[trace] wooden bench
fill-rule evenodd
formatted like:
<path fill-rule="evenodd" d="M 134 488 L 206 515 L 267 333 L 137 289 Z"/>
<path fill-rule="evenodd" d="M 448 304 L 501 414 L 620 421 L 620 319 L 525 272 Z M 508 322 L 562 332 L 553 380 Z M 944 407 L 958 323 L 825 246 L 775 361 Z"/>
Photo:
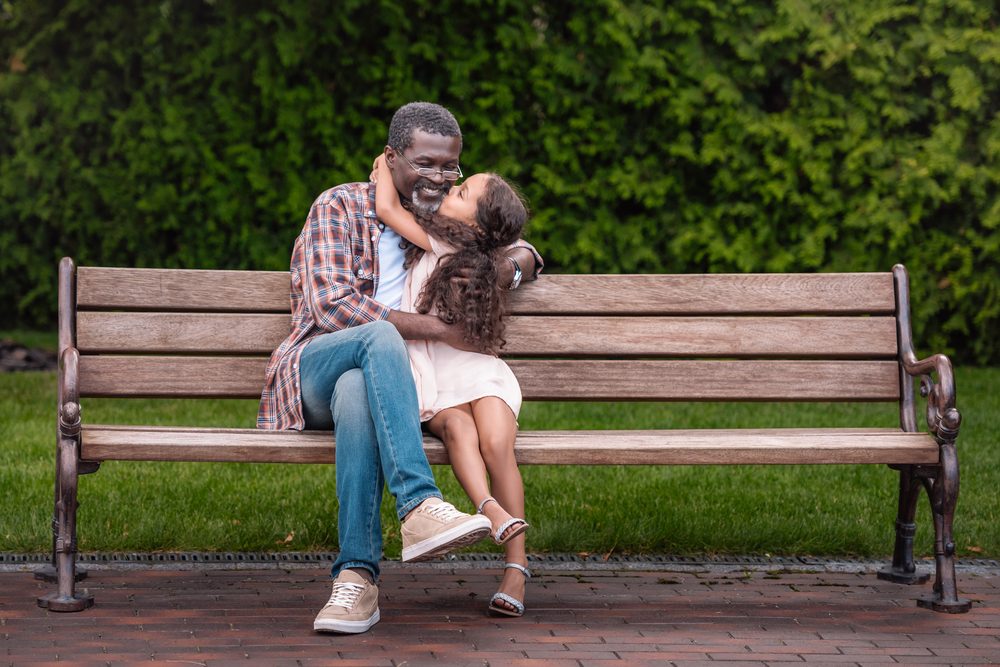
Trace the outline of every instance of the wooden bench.
<path fill-rule="evenodd" d="M 929 492 L 934 516 L 936 571 L 933 596 L 918 603 L 938 611 L 965 612 L 971 604 L 957 597 L 952 524 L 959 483 L 955 442 L 960 422 L 950 361 L 941 354 L 917 361 L 911 343 L 907 273 L 901 265 L 885 273 L 705 275 L 546 275 L 515 292 L 506 355 L 527 400 L 648 401 L 878 401 L 899 403 L 900 428 L 852 428 L 521 432 L 516 441 L 519 464 L 886 464 L 899 471 L 899 505 L 893 561 L 879 576 L 901 583 L 921 583 L 929 577 L 916 572 L 913 556 L 914 516 L 921 487 Z M 38 600 L 51 610 L 77 611 L 93 601 L 75 591 L 77 475 L 96 471 L 103 460 L 325 463 L 334 461 L 333 440 L 329 432 L 81 424 L 80 400 L 88 397 L 259 398 L 267 358 L 290 328 L 288 273 L 76 267 L 68 257 L 60 265 L 59 320 L 59 411 L 54 552 L 58 591 Z M 928 432 L 919 431 L 915 411 L 915 378 L 926 396 Z M 423 442 L 430 463 L 447 464 L 446 450 L 430 435 Z"/>

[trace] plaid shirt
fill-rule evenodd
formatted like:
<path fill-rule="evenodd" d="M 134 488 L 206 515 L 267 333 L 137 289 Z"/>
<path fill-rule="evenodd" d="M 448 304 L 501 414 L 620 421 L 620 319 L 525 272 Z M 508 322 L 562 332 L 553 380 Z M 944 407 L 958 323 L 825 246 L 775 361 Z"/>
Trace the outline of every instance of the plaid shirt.
<path fill-rule="evenodd" d="M 391 309 L 373 299 L 378 280 L 377 248 L 381 232 L 375 211 L 375 187 L 368 183 L 350 183 L 332 188 L 324 192 L 314 201 L 302 230 L 295 242 L 291 259 L 291 333 L 272 354 L 266 372 L 257 421 L 258 429 L 304 429 L 299 382 L 299 358 L 306 343 L 315 336 L 387 318 Z M 541 258 L 531 245 L 519 240 L 518 244 L 527 247 L 536 255 L 536 274 L 542 267 Z"/>

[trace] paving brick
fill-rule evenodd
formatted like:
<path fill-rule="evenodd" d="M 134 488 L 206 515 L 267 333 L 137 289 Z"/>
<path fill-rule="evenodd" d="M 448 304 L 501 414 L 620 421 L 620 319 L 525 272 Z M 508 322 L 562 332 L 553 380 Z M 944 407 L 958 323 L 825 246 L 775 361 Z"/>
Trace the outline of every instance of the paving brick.
<path fill-rule="evenodd" d="M 799 638 L 793 637 L 788 637 L 782 641 L 782 645 L 799 650 L 803 652 L 814 652 L 822 648 L 832 646 L 840 647 L 849 646 L 874 646 L 874 643 L 864 640 L 848 640 L 842 639 L 835 642 L 826 641 L 804 637 Z"/>
<path fill-rule="evenodd" d="M 576 661 L 583 658 L 592 659 L 621 659 L 616 653 L 611 651 L 575 651 L 565 650 L 561 651 L 549 650 L 526 650 L 524 653 L 526 658 L 534 660 L 571 660 Z"/>
<path fill-rule="evenodd" d="M 854 647 L 848 646 L 841 649 L 844 654 L 848 656 L 863 655 L 881 655 L 904 656 L 911 656 L 932 655 L 929 647 L 921 646 L 891 647 Z"/>
<path fill-rule="evenodd" d="M 934 655 L 938 656 L 956 658 L 964 658 L 978 656 L 982 656 L 983 652 L 979 649 L 967 648 L 937 647 L 932 647 L 931 651 Z M 1000 650 L 997 650 L 992 657 L 1000 661 Z"/>
<path fill-rule="evenodd" d="M 711 660 L 721 662 L 738 662 L 752 660 L 763 662 L 803 662 L 803 658 L 796 654 L 765 653 L 752 653 L 748 652 L 738 653 L 716 653 L 708 653 Z"/>
<path fill-rule="evenodd" d="M 335 659 L 321 658 L 299 658 L 295 661 L 300 665 L 312 667 L 320 667 L 328 665 L 339 667 L 396 667 L 396 663 L 387 658 L 369 658 L 357 660 L 352 659 L 350 660 L 339 658 Z"/>
<path fill-rule="evenodd" d="M 793 643 L 790 645 L 779 646 L 769 645 L 761 645 L 750 643 L 747 646 L 751 653 L 798 654 L 806 653 L 815 654 L 828 654 L 832 653 L 839 654 L 841 653 L 839 646 L 830 643 L 818 642 L 811 642 L 809 643 Z"/>
<path fill-rule="evenodd" d="M 959 665 L 963 666 L 967 665 L 984 664 L 997 665 L 996 658 L 990 658 L 983 656 L 971 656 L 958 659 L 940 656 L 914 656 L 899 660 L 903 664 L 913 664 Z"/>
<path fill-rule="evenodd" d="M 843 655 L 825 654 L 802 654 L 803 661 L 809 664 L 834 665 L 838 667 L 846 665 L 899 665 L 900 663 L 890 656 L 854 656 L 848 657 Z"/>
<path fill-rule="evenodd" d="M 680 661 L 674 660 L 671 664 L 675 667 L 719 667 L 719 663 L 713 660 L 695 661 Z M 725 662 L 726 667 L 767 667 L 767 663 L 762 661 L 757 661 L 747 660 L 743 661 Z"/>

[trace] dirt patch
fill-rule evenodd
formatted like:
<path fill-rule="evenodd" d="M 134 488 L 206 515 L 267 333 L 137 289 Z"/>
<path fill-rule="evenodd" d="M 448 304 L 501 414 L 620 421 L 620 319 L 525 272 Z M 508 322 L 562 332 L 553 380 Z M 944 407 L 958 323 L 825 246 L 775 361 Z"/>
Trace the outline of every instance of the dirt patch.
<path fill-rule="evenodd" d="M 29 348 L 12 340 L 0 340 L 0 372 L 36 371 L 55 370 L 57 366 L 57 356 L 55 352 L 38 348 Z"/>

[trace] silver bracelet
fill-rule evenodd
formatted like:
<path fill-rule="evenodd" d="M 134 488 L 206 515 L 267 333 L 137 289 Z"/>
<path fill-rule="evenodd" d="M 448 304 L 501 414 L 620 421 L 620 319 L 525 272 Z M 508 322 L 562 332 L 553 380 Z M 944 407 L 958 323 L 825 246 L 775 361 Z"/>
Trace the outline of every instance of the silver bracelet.
<path fill-rule="evenodd" d="M 510 284 L 507 288 L 507 290 L 512 291 L 518 288 L 522 280 L 523 274 L 518 262 L 512 256 L 506 256 L 506 259 L 510 261 L 513 266 L 514 270 L 513 278 Z"/>

